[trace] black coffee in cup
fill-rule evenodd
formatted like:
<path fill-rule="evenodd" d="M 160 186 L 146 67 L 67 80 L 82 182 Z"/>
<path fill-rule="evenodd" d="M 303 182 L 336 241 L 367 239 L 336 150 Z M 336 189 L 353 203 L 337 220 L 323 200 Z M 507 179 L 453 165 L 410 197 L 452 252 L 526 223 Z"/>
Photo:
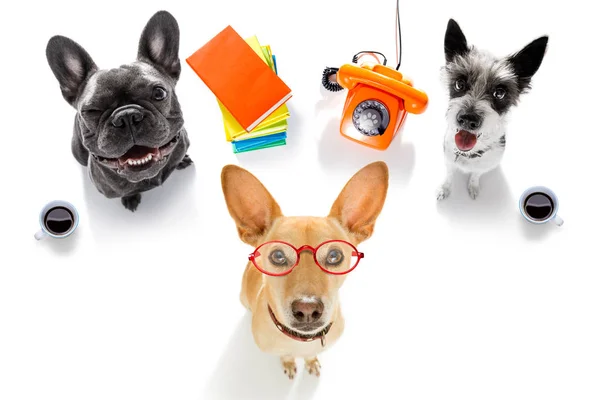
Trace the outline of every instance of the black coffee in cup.
<path fill-rule="evenodd" d="M 553 215 L 554 209 L 554 203 L 550 196 L 544 193 L 536 192 L 531 194 L 525 199 L 524 204 L 524 209 L 528 216 L 532 219 L 538 221 L 543 221 Z"/>
<path fill-rule="evenodd" d="M 44 216 L 44 224 L 47 230 L 51 233 L 55 235 L 62 235 L 68 233 L 73 226 L 74 222 L 74 217 L 71 211 L 64 207 L 59 206 L 50 209 Z"/>

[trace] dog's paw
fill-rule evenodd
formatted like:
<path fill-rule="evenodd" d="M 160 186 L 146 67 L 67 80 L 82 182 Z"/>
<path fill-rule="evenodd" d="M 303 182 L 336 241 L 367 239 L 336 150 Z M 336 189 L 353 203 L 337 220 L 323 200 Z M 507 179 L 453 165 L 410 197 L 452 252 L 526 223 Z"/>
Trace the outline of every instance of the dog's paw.
<path fill-rule="evenodd" d="M 315 358 L 317 357 L 309 359 L 305 359 L 305 367 L 309 373 L 309 374 L 314 375 L 318 378 L 320 376 L 320 372 L 321 366 L 317 358 Z"/>
<path fill-rule="evenodd" d="M 176 169 L 181 170 L 186 168 L 192 164 L 193 162 L 191 158 L 186 154 L 182 160 L 176 167 Z"/>
<path fill-rule="evenodd" d="M 474 200 L 478 197 L 480 192 L 480 188 L 478 184 L 476 184 L 469 182 L 468 187 L 468 192 L 470 197 Z"/>
<path fill-rule="evenodd" d="M 141 194 L 138 193 L 130 196 L 126 196 L 121 198 L 121 202 L 125 208 L 133 212 L 136 211 L 137 208 L 141 201 Z"/>
<path fill-rule="evenodd" d="M 437 200 L 440 201 L 445 199 L 449 197 L 450 193 L 450 189 L 445 186 L 441 186 L 438 190 L 437 195 Z"/>
<path fill-rule="evenodd" d="M 296 364 L 294 359 L 282 358 L 282 364 L 285 375 L 287 375 L 290 380 L 294 378 L 297 372 L 297 369 Z"/>

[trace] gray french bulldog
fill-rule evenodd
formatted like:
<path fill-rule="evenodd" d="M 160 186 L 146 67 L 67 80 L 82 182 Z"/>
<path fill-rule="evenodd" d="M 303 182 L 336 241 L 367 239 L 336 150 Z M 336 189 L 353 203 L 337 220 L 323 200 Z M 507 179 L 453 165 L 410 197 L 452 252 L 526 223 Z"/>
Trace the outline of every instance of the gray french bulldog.
<path fill-rule="evenodd" d="M 80 164 L 89 167 L 89 174 L 97 189 L 108 198 L 120 197 L 123 205 L 134 212 L 141 201 L 141 193 L 161 185 L 175 169 L 184 169 L 193 163 L 187 153 L 189 143 L 175 89 L 181 70 L 179 55 L 179 27 L 174 17 L 166 11 L 159 11 L 149 21 L 143 31 L 139 43 L 137 61 L 108 70 L 99 70 L 90 56 L 79 44 L 64 36 L 54 36 L 49 40 L 46 51 L 47 60 L 60 85 L 63 96 L 77 111 L 71 147 L 73 155 Z"/>

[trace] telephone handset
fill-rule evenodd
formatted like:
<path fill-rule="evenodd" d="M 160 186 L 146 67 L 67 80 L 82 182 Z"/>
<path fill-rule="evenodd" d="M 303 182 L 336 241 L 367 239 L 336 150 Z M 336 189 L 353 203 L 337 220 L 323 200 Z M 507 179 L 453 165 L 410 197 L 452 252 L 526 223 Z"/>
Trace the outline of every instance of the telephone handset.
<path fill-rule="evenodd" d="M 415 114 L 421 114 L 426 110 L 428 101 L 427 95 L 423 92 L 413 87 L 412 81 L 404 77 L 402 73 L 384 65 L 371 63 L 360 65 L 348 64 L 342 65 L 337 73 L 337 81 L 343 87 L 349 90 L 354 89 L 357 85 L 362 84 L 368 85 L 387 92 L 402 99 L 407 112 Z"/>
<path fill-rule="evenodd" d="M 387 60 L 382 53 L 375 51 L 361 51 L 352 57 L 352 63 L 343 65 L 338 68 L 324 68 L 322 79 L 322 84 L 328 91 L 337 92 L 348 88 L 348 93 L 344 107 L 340 127 L 340 131 L 343 136 L 362 144 L 381 150 L 385 150 L 399 131 L 406 117 L 407 113 L 420 114 L 426 110 L 428 102 L 427 94 L 413 87 L 412 81 L 408 79 L 399 71 L 401 60 L 401 39 L 399 9 L 399 1 L 396 2 L 397 50 L 396 58 L 397 64 L 396 69 L 386 66 Z M 360 58 L 367 55 L 377 58 L 378 63 L 364 63 L 359 65 Z"/>
<path fill-rule="evenodd" d="M 423 113 L 427 109 L 428 99 L 426 93 L 413 87 L 413 83 L 400 72 L 381 64 L 366 63 L 361 65 L 354 64 L 344 64 L 338 69 L 329 69 L 327 79 L 324 74 L 323 82 L 332 87 L 328 90 L 337 91 L 346 88 L 349 92 L 344 106 L 340 129 L 342 135 L 352 140 L 376 149 L 385 150 L 399 131 L 408 113 L 417 114 Z M 336 83 L 331 82 L 332 71 L 335 75 Z"/>

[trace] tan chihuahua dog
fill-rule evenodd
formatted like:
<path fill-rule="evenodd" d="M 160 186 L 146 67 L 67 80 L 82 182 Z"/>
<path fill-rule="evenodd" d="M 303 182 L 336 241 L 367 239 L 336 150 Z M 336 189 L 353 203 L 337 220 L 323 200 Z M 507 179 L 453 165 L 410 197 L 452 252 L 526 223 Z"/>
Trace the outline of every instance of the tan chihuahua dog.
<path fill-rule="evenodd" d="M 382 209 L 388 190 L 388 168 L 384 162 L 375 162 L 364 167 L 350 179 L 334 203 L 328 217 L 284 217 L 277 203 L 257 178 L 247 171 L 234 165 L 225 166 L 222 171 L 222 187 L 229 212 L 236 224 L 240 239 L 256 249 L 250 256 L 243 276 L 241 298 L 243 305 L 252 312 L 252 331 L 255 342 L 262 351 L 280 356 L 285 374 L 292 380 L 297 372 L 295 358 L 302 357 L 310 374 L 320 376 L 320 366 L 317 355 L 333 344 L 342 335 L 344 320 L 341 313 L 338 292 L 347 275 L 358 263 L 363 256 L 355 247 L 373 234 L 375 222 Z"/>

